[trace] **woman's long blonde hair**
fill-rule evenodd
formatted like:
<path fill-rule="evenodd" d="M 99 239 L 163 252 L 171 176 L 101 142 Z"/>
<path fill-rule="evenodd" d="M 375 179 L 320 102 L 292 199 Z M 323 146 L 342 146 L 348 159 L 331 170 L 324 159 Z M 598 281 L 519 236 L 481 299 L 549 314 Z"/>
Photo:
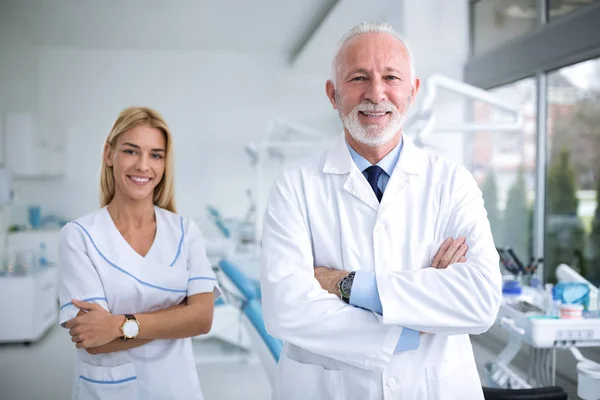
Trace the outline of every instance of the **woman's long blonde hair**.
<path fill-rule="evenodd" d="M 113 147 L 115 146 L 117 138 L 123 133 L 139 125 L 146 125 L 160 130 L 164 135 L 166 140 L 165 159 L 165 167 L 163 176 L 161 180 L 154 190 L 153 202 L 157 206 L 175 213 L 176 212 L 174 192 L 174 182 L 172 140 L 172 136 L 169 128 L 161 115 L 153 109 L 146 107 L 130 107 L 123 110 L 119 115 L 106 139 L 106 143 Z M 115 194 L 115 182 L 112 168 L 107 165 L 103 155 L 102 161 L 100 183 L 100 199 L 101 207 L 108 205 L 112 200 Z"/>

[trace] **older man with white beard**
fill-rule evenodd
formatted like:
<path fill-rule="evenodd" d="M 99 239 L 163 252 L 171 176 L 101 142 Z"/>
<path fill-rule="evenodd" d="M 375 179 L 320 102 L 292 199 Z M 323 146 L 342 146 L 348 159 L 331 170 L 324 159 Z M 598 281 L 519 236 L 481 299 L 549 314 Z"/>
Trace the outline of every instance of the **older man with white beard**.
<path fill-rule="evenodd" d="M 401 132 L 405 116 L 419 88 L 409 47 L 387 24 L 360 24 L 345 35 L 334 58 L 332 79 L 326 83 L 327 95 L 343 121 L 344 137 L 337 145 L 313 161 L 285 172 L 272 189 L 264 223 L 261 279 L 264 319 L 269 333 L 285 341 L 278 368 L 273 399 L 483 399 L 483 395 L 468 334 L 484 333 L 495 320 L 501 297 L 501 278 L 495 249 L 480 190 L 468 171 L 446 159 L 431 156 L 419 149 Z"/>

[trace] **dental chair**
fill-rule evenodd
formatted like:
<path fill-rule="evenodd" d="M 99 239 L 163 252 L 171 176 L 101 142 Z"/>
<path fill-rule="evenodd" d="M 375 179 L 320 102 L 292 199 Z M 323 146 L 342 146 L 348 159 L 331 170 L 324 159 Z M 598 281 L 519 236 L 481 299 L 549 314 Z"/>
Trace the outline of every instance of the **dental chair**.
<path fill-rule="evenodd" d="M 225 275 L 231 282 L 238 291 L 242 301 L 248 302 L 254 299 L 260 300 L 260 288 L 258 282 L 251 280 L 239 267 L 239 266 L 228 260 L 224 259 L 219 262 L 219 266 Z"/>
<path fill-rule="evenodd" d="M 567 394 L 561 387 L 554 386 L 548 387 L 526 389 L 509 389 L 497 388 L 483 387 L 484 399 L 487 400 L 567 400 L 568 398 Z"/>
<path fill-rule="evenodd" d="M 273 386 L 275 382 L 277 365 L 283 347 L 283 343 L 278 339 L 274 338 L 267 333 L 264 323 L 261 305 L 259 301 L 255 299 L 247 303 L 243 306 L 244 320 L 246 326 L 255 351 L 260 360 L 262 365 L 271 384 Z"/>
<path fill-rule="evenodd" d="M 275 380 L 277 364 L 283 345 L 282 341 L 271 336 L 267 332 L 264 323 L 262 312 L 260 287 L 258 283 L 247 276 L 236 263 L 226 260 L 220 260 L 219 265 L 221 270 L 235 289 L 237 293 L 228 293 L 230 301 L 234 302 L 242 312 L 243 317 L 242 322 L 245 327 L 253 348 L 261 363 L 272 386 Z M 227 290 L 224 285 L 223 289 Z"/>

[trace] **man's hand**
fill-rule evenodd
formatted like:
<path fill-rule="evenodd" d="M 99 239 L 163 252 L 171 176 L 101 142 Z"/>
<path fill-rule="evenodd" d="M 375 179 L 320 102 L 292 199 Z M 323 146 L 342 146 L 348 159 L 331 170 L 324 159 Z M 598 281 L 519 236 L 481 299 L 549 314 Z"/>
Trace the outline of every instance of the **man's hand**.
<path fill-rule="evenodd" d="M 351 271 L 347 271 L 327 268 L 325 267 L 316 267 L 314 270 L 315 277 L 319 282 L 322 288 L 330 293 L 335 295 L 341 297 L 338 288 L 338 282 L 343 278 L 348 275 Z"/>
<path fill-rule="evenodd" d="M 449 238 L 445 240 L 432 261 L 432 268 L 442 269 L 447 267 L 451 264 L 458 262 L 466 262 L 466 254 L 468 250 L 468 246 L 465 242 L 465 237 L 460 236 L 455 239 Z"/>
<path fill-rule="evenodd" d="M 464 237 L 460 236 L 455 239 L 449 238 L 444 241 L 432 261 L 432 268 L 443 269 L 453 263 L 460 262 L 466 262 L 466 255 L 468 248 Z M 427 332 L 420 332 L 420 335 L 427 334 Z"/>
<path fill-rule="evenodd" d="M 76 343 L 76 347 L 85 349 L 97 347 L 104 345 L 119 337 L 120 337 L 120 327 L 124 321 L 124 317 L 113 315 L 97 304 L 93 303 L 84 302 L 73 299 L 73 305 L 81 309 L 76 317 L 66 322 L 65 326 L 68 330 L 72 338 L 72 342 Z"/>

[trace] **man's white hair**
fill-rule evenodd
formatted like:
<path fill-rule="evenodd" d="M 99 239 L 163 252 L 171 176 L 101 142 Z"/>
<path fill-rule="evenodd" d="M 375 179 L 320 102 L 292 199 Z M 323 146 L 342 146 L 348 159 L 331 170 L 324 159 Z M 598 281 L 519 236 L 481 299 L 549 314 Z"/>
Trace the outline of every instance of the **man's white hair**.
<path fill-rule="evenodd" d="M 414 61 L 411 50 L 407 43 L 400 34 L 398 34 L 390 24 L 383 22 L 364 22 L 355 26 L 345 34 L 342 37 L 338 43 L 332 63 L 331 79 L 335 87 L 337 84 L 337 75 L 341 67 L 339 60 L 340 54 L 346 43 L 356 36 L 369 33 L 379 33 L 388 34 L 394 37 L 402 43 L 406 49 L 409 58 L 410 78 L 411 84 L 414 83 L 415 75 Z"/>

